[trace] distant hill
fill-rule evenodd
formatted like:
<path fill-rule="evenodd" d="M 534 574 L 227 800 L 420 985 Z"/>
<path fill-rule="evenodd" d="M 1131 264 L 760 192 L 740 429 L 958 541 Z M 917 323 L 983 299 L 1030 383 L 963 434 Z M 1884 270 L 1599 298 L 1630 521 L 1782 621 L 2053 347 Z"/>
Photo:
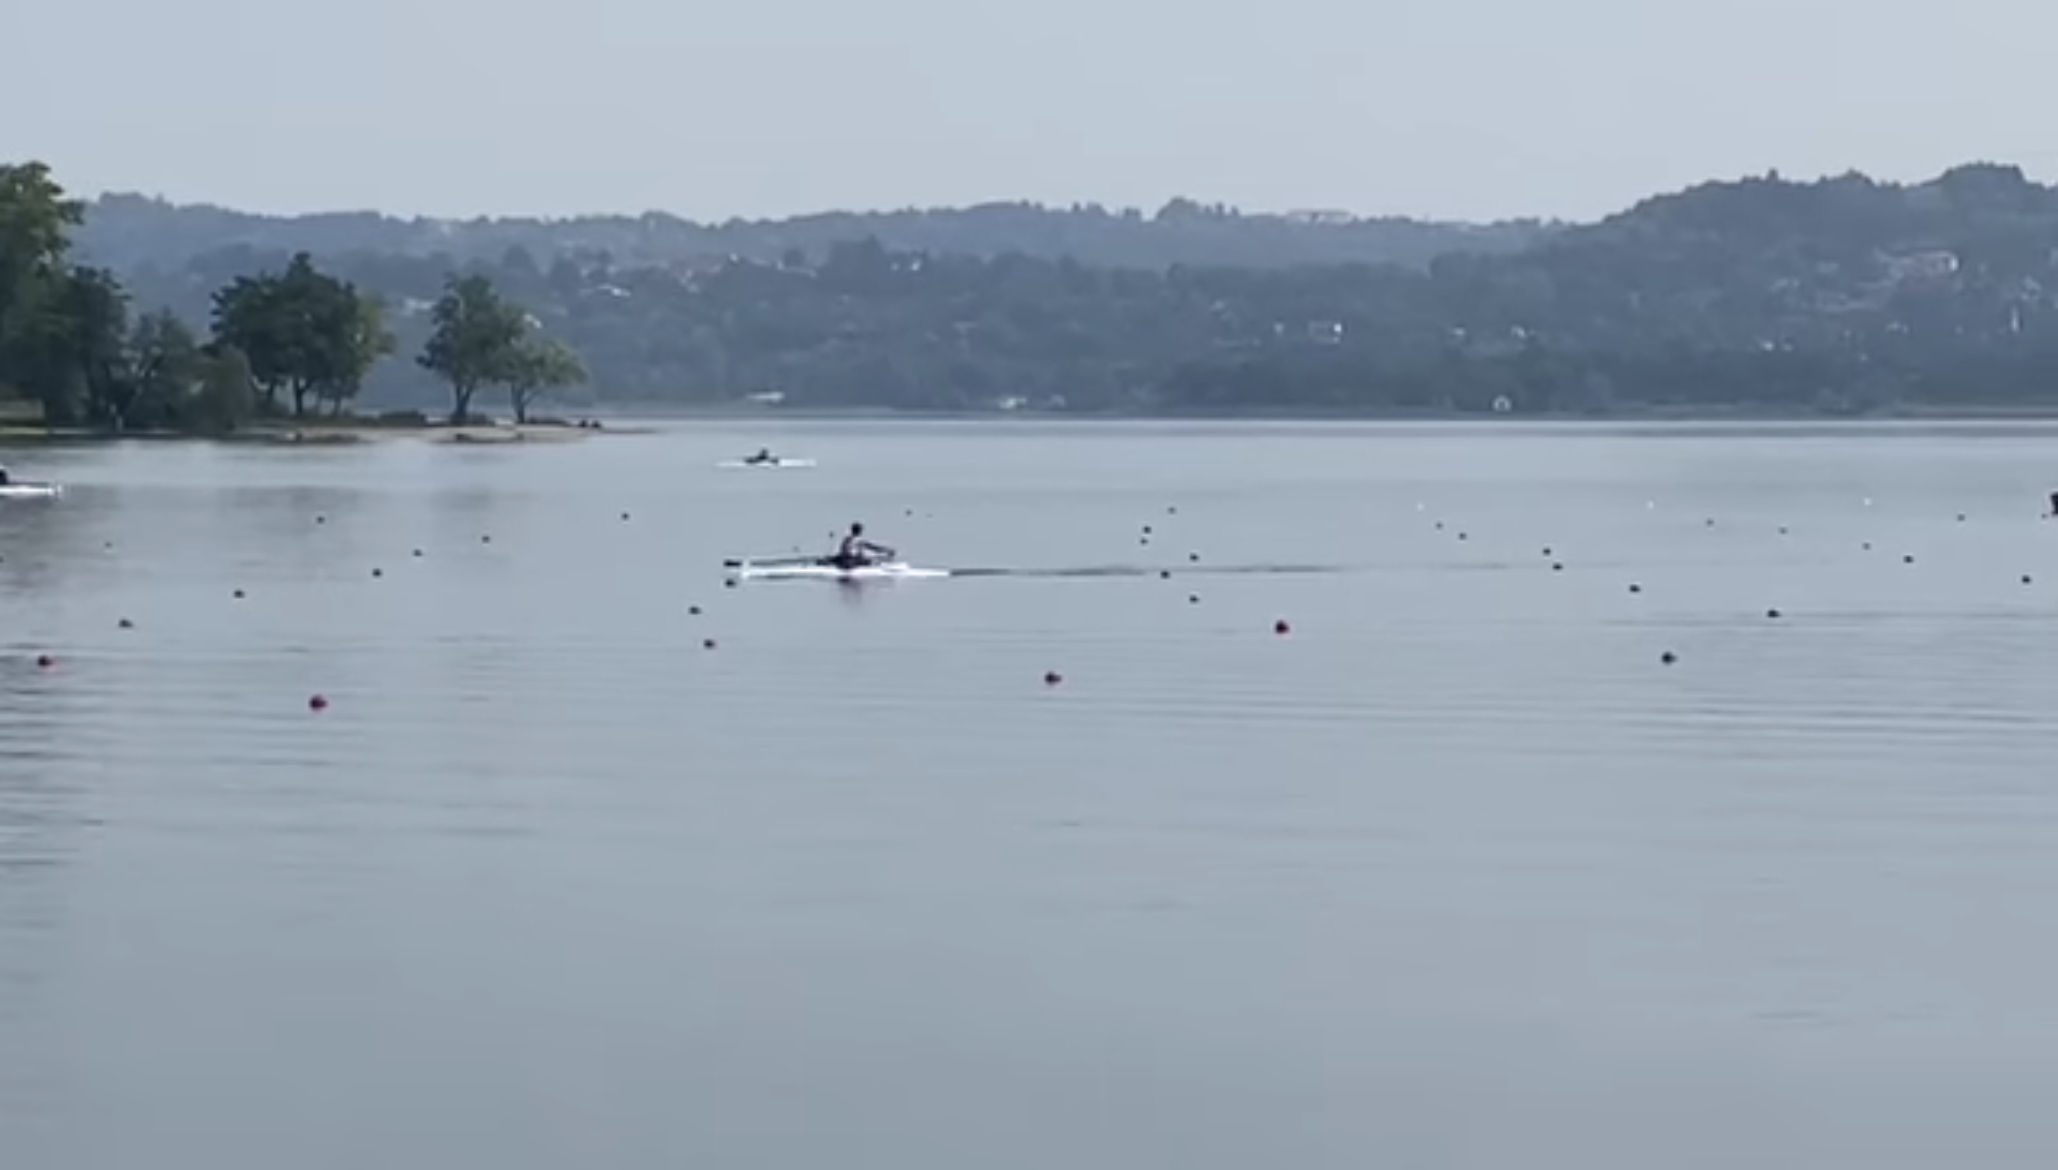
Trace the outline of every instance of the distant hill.
<path fill-rule="evenodd" d="M 770 263 L 797 253 L 818 256 L 835 243 L 873 237 L 892 250 L 982 257 L 1015 254 L 1113 267 L 1162 268 L 1177 264 L 1270 267 L 1315 263 L 1390 263 L 1420 267 L 1446 251 L 1505 252 L 1528 246 L 1551 233 L 1552 226 L 1532 221 L 1482 225 L 1436 223 L 1397 218 L 1361 219 L 1338 212 L 1257 216 L 1179 198 L 1150 214 L 1085 205 L 1060 210 L 1027 203 L 1000 203 L 957 209 L 822 213 L 798 218 L 701 224 L 662 213 L 553 220 L 515 218 L 455 220 L 399 219 L 363 211 L 272 217 L 201 205 L 180 205 L 132 194 L 110 194 L 93 201 L 75 243 L 81 255 L 116 269 L 175 268 L 207 254 L 235 248 L 274 253 L 376 252 L 417 257 L 444 256 L 457 263 L 497 260 L 519 248 L 544 266 L 559 258 L 629 267 L 715 264 L 730 257 Z"/>
<path fill-rule="evenodd" d="M 2058 409 L 2058 192 L 2005 165 L 1974 164 L 1907 186 L 1851 175 L 1802 184 L 1767 175 L 1661 195 L 1593 224 L 1465 227 L 1249 216 L 1177 202 L 1153 215 L 1009 206 L 701 227 L 668 218 L 444 224 L 345 215 L 278 220 L 115 197 L 95 204 L 84 234 L 86 253 L 114 266 L 139 300 L 204 321 L 210 291 L 240 273 L 283 264 L 291 247 L 387 299 L 404 347 L 418 344 L 424 309 L 452 268 L 484 272 L 587 360 L 602 402 L 692 406 L 778 401 L 786 407 L 1254 412 L 1466 410 L 1599 414 L 1653 410 L 1862 413 L 1898 409 Z M 435 389 L 408 361 L 391 361 L 373 377 L 368 400 L 426 400 Z"/>

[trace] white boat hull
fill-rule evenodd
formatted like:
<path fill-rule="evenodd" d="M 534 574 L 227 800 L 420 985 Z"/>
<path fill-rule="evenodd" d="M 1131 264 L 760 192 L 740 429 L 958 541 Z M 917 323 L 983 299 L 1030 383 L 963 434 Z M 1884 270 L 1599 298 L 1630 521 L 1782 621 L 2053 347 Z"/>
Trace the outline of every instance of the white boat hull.
<path fill-rule="evenodd" d="M 759 563 L 745 562 L 728 567 L 731 574 L 742 579 L 811 579 L 849 581 L 924 579 L 946 578 L 950 575 L 948 570 L 916 567 L 894 562 L 846 568 L 818 561 L 784 561 Z"/>
<path fill-rule="evenodd" d="M 768 461 L 730 460 L 721 462 L 716 466 L 727 469 L 790 469 L 811 468 L 816 466 L 816 461 L 812 459 L 789 459 L 781 458 Z"/>
<path fill-rule="evenodd" d="M 60 485 L 43 483 L 11 483 L 0 486 L 0 499 L 27 499 L 54 498 L 63 495 L 63 489 Z"/>

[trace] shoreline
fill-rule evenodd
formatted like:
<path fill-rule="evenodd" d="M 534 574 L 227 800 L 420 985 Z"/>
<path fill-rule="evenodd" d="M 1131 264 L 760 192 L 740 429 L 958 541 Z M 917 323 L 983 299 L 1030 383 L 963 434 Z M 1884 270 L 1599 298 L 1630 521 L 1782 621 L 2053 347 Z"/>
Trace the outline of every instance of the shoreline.
<path fill-rule="evenodd" d="M 408 439 L 453 446 L 497 446 L 575 442 L 597 437 L 653 434 L 672 424 L 712 423 L 811 424 L 840 423 L 1010 423 L 1028 426 L 1167 423 L 1232 425 L 1411 424 L 1562 427 L 1655 425 L 1704 426 L 1955 424 L 2058 423 L 2058 406 L 1967 408 L 1900 407 L 1861 414 L 1831 414 L 1805 410 L 1644 410 L 1609 412 L 1486 413 L 1450 410 L 1390 411 L 1203 411 L 1009 412 L 986 410 L 900 410 L 883 408 L 751 410 L 717 406 L 640 410 L 625 402 L 616 409 L 595 413 L 593 427 L 554 422 L 517 425 L 512 423 L 399 425 L 372 420 L 310 420 L 297 425 L 266 424 L 223 434 L 209 435 L 170 431 L 109 431 L 87 428 L 48 429 L 26 421 L 0 422 L 0 447 L 38 444 L 87 445 L 123 442 L 196 442 L 316 448 Z"/>

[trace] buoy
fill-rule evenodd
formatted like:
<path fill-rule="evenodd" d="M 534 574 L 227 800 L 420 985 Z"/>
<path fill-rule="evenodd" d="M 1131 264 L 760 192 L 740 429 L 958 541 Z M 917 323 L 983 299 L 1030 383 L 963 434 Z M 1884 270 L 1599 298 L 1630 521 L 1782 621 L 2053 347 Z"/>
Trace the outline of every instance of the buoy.
<path fill-rule="evenodd" d="M 1957 522 L 1962 523 L 1966 522 L 1967 518 L 1966 514 L 1962 513 L 1958 513 L 1956 518 Z"/>
<path fill-rule="evenodd" d="M 329 701 L 324 695 L 316 694 L 309 698 L 308 706 L 311 711 L 318 712 L 325 711 L 330 706 Z"/>
<path fill-rule="evenodd" d="M 1665 651 L 1660 658 L 1661 663 L 1668 665 L 1676 664 L 1677 658 L 1676 654 L 1670 651 Z"/>
<path fill-rule="evenodd" d="M 233 598 L 240 600 L 246 597 L 245 591 L 241 589 L 238 589 L 233 592 Z"/>
<path fill-rule="evenodd" d="M 1629 586 L 1628 591 L 1633 594 L 1640 594 L 1642 591 L 1642 586 L 1637 583 L 1631 583 Z"/>
<path fill-rule="evenodd" d="M 423 551 L 419 548 L 412 549 L 412 556 L 415 558 L 420 558 L 424 556 Z"/>
<path fill-rule="evenodd" d="M 1787 526 L 1781 525 L 1778 530 L 1779 534 L 1783 536 L 1789 535 L 1789 530 Z"/>
<path fill-rule="evenodd" d="M 1551 547 L 1547 546 L 1542 549 L 1542 554 L 1545 558 L 1549 558 L 1553 556 L 1553 551 Z"/>
<path fill-rule="evenodd" d="M 1467 533 L 1463 532 L 1459 532 L 1457 535 L 1457 540 L 1462 541 L 1466 541 L 1469 539 Z"/>
<path fill-rule="evenodd" d="M 2031 585 L 2033 582 L 2032 576 L 2025 574 L 2021 578 L 2021 584 L 2026 585 Z"/>
<path fill-rule="evenodd" d="M 1915 557 L 1911 554 L 1903 556 L 1903 564 L 1912 565 L 1915 563 Z"/>
<path fill-rule="evenodd" d="M 733 589 L 738 587 L 739 583 L 737 579 L 733 578 L 725 579 L 725 587 Z"/>
<path fill-rule="evenodd" d="M 1278 619 L 1274 625 L 1274 634 L 1283 636 L 1291 633 L 1291 627 L 1288 621 L 1284 619 Z"/>
<path fill-rule="evenodd" d="M 1715 521 L 1713 518 L 1709 518 L 1704 521 L 1704 526 L 1710 528 L 1715 527 Z"/>
<path fill-rule="evenodd" d="M 1444 523 L 1440 521 L 1434 523 L 1435 530 L 1439 531 L 1443 531 L 1445 527 Z"/>
<path fill-rule="evenodd" d="M 1562 572 L 1564 569 L 1564 565 L 1560 562 L 1553 562 L 1551 567 L 1553 572 Z"/>
<path fill-rule="evenodd" d="M 1197 605 L 1200 601 L 1200 597 L 1196 594 L 1190 594 L 1188 598 L 1189 605 Z"/>
<path fill-rule="evenodd" d="M 490 544 L 492 538 L 488 535 L 482 535 L 480 539 L 482 544 Z"/>
<path fill-rule="evenodd" d="M 1169 570 L 1160 570 L 1159 576 L 1161 580 L 1171 580 L 1171 574 Z"/>
<path fill-rule="evenodd" d="M 41 654 L 36 659 L 36 664 L 39 669 L 46 670 L 53 669 L 56 665 L 56 661 L 53 656 L 46 654 Z"/>
<path fill-rule="evenodd" d="M 688 614 L 691 616 L 700 616 L 702 613 L 702 608 L 696 604 L 688 607 Z"/>
<path fill-rule="evenodd" d="M 1188 557 L 1189 563 L 1199 563 L 1200 558 L 1197 552 L 1190 552 Z"/>
<path fill-rule="evenodd" d="M 716 650 L 717 644 L 713 638 L 703 639 L 702 645 L 704 650 Z"/>
<path fill-rule="evenodd" d="M 625 522 L 630 520 L 631 517 L 629 512 L 625 511 L 620 514 L 620 519 Z"/>
<path fill-rule="evenodd" d="M 1153 528 L 1149 525 L 1144 525 L 1142 528 L 1142 533 L 1147 536 L 1153 534 Z"/>
<path fill-rule="evenodd" d="M 1167 515 L 1178 515 L 1178 508 L 1175 506 L 1168 506 L 1167 511 Z"/>
<path fill-rule="evenodd" d="M 1867 551 L 1871 551 L 1873 547 L 1871 542 L 1867 541 L 1862 543 L 1861 546 L 1862 550 Z"/>
<path fill-rule="evenodd" d="M 315 522 L 318 526 L 326 523 L 325 516 L 318 514 L 315 518 Z"/>
<path fill-rule="evenodd" d="M 1766 612 L 1766 618 L 1776 620 L 1781 618 L 1782 614 L 1780 610 L 1776 608 L 1769 608 Z"/>
<path fill-rule="evenodd" d="M 130 630 L 134 629 L 134 623 L 129 619 L 123 618 L 118 621 L 118 628 L 124 630 Z"/>
<path fill-rule="evenodd" d="M 1054 687 L 1060 685 L 1063 681 L 1063 676 L 1059 673 L 1055 671 L 1046 671 L 1043 677 L 1043 680 L 1046 686 Z"/>
<path fill-rule="evenodd" d="M 375 578 L 379 578 L 383 577 L 383 570 L 375 567 L 371 572 L 371 576 Z"/>

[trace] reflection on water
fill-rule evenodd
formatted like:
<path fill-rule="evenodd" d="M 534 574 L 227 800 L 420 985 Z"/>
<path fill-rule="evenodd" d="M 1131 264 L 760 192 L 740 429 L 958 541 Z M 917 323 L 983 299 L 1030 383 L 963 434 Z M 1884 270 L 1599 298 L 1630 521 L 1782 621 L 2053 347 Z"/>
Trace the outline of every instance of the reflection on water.
<path fill-rule="evenodd" d="M 73 488 L 59 503 L 0 507 L 0 1138 L 7 1167 L 650 1166 L 2042 1166 L 2058 1137 L 2040 1101 L 2058 1039 L 2047 907 L 2058 880 L 2058 806 L 2050 791 L 2058 534 L 2039 519 L 2050 435 L 1985 428 L 1586 428 L 790 425 L 771 435 L 700 423 L 671 433 L 503 452 L 390 442 L 347 451 L 131 444 L 10 458 Z M 856 518 L 919 563 L 1007 572 L 855 589 L 799 581 L 723 586 L 720 560 L 807 547 Z M 770 441 L 821 460 L 808 471 L 724 472 L 715 462 Z"/>

